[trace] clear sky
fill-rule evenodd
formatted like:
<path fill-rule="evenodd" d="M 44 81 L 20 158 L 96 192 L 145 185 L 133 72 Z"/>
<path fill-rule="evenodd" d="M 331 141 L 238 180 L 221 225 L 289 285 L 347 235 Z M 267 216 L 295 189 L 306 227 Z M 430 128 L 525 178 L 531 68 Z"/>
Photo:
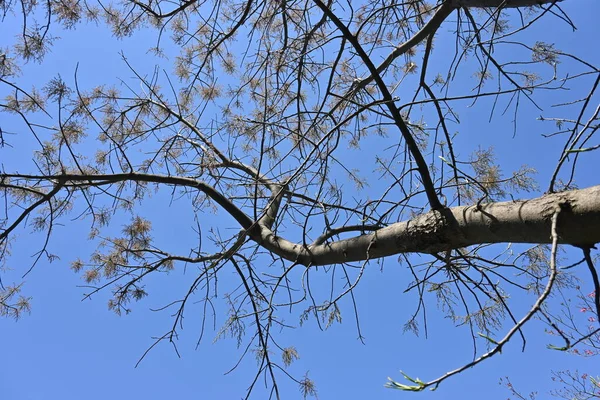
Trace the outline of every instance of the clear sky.
<path fill-rule="evenodd" d="M 241 352 L 232 338 L 212 343 L 217 331 L 210 331 L 197 348 L 200 319 L 195 317 L 194 305 L 188 314 L 178 345 L 180 359 L 167 342 L 155 347 L 136 369 L 135 364 L 157 337 L 168 330 L 171 322 L 169 314 L 149 311 L 178 296 L 172 294 L 190 280 L 191 272 L 179 270 L 152 278 L 150 296 L 134 305 L 132 314 L 120 317 L 107 310 L 108 293 L 99 293 L 83 302 L 82 278 L 69 269 L 70 260 L 91 254 L 96 245 L 86 240 L 88 225 L 80 222 L 69 224 L 68 219 L 55 231 L 50 249 L 61 258 L 50 264 L 42 262 L 25 278 L 24 294 L 32 297 L 32 312 L 18 321 L 0 318 L 0 399 L 14 400 L 73 399 L 242 399 L 256 367 L 253 357 L 246 358 L 238 369 L 224 376 L 235 364 Z M 311 319 L 301 328 L 284 332 L 280 338 L 283 345 L 295 345 L 301 356 L 289 369 L 299 377 L 308 369 L 310 378 L 315 380 L 320 399 L 406 399 L 413 397 L 432 399 L 504 399 L 510 395 L 506 389 L 498 385 L 499 378 L 508 375 L 516 386 L 526 392 L 535 390 L 542 394 L 553 388 L 549 375 L 552 370 L 577 369 L 593 374 L 599 374 L 597 359 L 587 359 L 545 349 L 555 338 L 545 335 L 541 324 L 534 322 L 524 329 L 530 336 L 525 353 L 516 338 L 496 357 L 441 384 L 437 391 L 412 394 L 383 388 L 388 376 L 401 381 L 399 370 L 428 381 L 471 360 L 471 348 L 467 330 L 456 328 L 449 320 L 434 316 L 435 306 L 430 306 L 429 339 L 403 332 L 403 325 L 414 309 L 415 295 L 402 293 L 410 279 L 409 272 L 392 257 L 386 261 L 383 273 L 377 268 L 368 269 L 356 292 L 360 318 L 365 344 L 359 342 L 350 308 L 343 314 L 344 320 L 322 333 Z M 149 74 L 157 61 L 166 69 L 171 68 L 167 61 L 154 59 L 146 53 L 149 32 L 141 31 L 125 41 L 116 41 L 103 26 L 83 25 L 72 31 L 60 32 L 61 38 L 41 65 L 31 64 L 24 67 L 20 83 L 24 86 L 41 85 L 58 73 L 71 84 L 78 63 L 80 85 L 92 86 L 103 82 L 114 83 L 118 77 L 128 80 L 132 76 L 118 55 L 122 50 L 131 61 Z M 456 147 L 470 149 L 492 145 L 507 173 L 525 163 L 536 167 L 543 192 L 558 156 L 560 140 L 540 139 L 545 127 L 532 119 L 522 118 L 516 134 L 498 129 L 476 108 L 463 108 Z M 573 34 L 566 25 L 549 18 L 527 33 L 600 65 L 598 49 L 600 2 L 593 0 L 565 0 L 563 7 L 579 29 Z M 190 221 L 192 211 L 170 205 L 169 191 L 161 191 L 143 207 L 153 212 L 154 238 L 168 248 L 186 248 L 194 235 Z M 1 125 L 15 147 L 0 149 L 0 162 L 6 171 L 32 172 L 27 149 L 32 147 L 32 140 L 18 123 L 6 119 Z M 27 228 L 19 231 L 8 266 L 13 269 L 2 274 L 4 284 L 16 283 L 30 265 L 40 239 Z M 598 155 L 584 157 L 578 182 L 581 187 L 598 184 Z M 9 44 L 17 22 L 9 17 L 0 26 L 0 48 Z M 302 398 L 292 382 L 283 378 L 279 382 L 287 399 Z M 219 225 L 219 216 L 202 215 L 207 224 Z M 267 398 L 260 386 L 254 398 Z M 298 325 L 296 317 L 291 316 L 290 324 Z M 217 312 L 226 310 L 222 304 L 217 306 Z M 224 320 L 218 315 L 217 329 Z M 221 229 L 236 227 L 231 223 Z"/>

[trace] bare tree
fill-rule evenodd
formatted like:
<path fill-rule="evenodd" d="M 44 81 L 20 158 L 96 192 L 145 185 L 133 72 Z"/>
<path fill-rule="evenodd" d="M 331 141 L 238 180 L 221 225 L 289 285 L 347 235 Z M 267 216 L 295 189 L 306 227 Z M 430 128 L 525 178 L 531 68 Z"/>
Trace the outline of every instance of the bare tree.
<path fill-rule="evenodd" d="M 147 277 L 190 266 L 197 271 L 189 287 L 162 308 L 174 316 L 172 324 L 158 341 L 175 342 L 189 302 L 200 301 L 207 307 L 219 298 L 230 308 L 217 335 L 235 336 L 244 356 L 255 354 L 260 364 L 247 392 L 248 397 L 261 376 L 270 382 L 273 398 L 282 398 L 277 382 L 283 376 L 297 381 L 305 397 L 317 393 L 309 377 L 293 377 L 284 369 L 300 355 L 295 347 L 279 346 L 278 337 L 288 326 L 283 317 L 292 313 L 302 322 L 313 317 L 325 327 L 340 321 L 343 303 L 352 307 L 361 336 L 353 293 L 365 271 L 396 255 L 415 277 L 405 290 L 417 292 L 420 300 L 404 328 L 427 333 L 425 310 L 431 299 L 459 325 L 466 325 L 472 338 L 483 337 L 489 346 L 485 352 L 475 348 L 474 360 L 427 382 L 408 377 L 406 384 L 390 380 L 389 387 L 411 391 L 437 387 L 442 381 L 499 353 L 510 339 L 519 336 L 525 346 L 523 326 L 534 318 L 542 319 L 561 341 L 553 348 L 564 351 L 599 348 L 598 322 L 589 326 L 547 301 L 558 294 L 586 300 L 595 317 L 600 314 L 600 287 L 591 249 L 600 241 L 600 186 L 577 187 L 579 169 L 597 163 L 600 70 L 582 56 L 532 38 L 528 32 L 545 19 L 575 27 L 561 7 L 575 1 L 529 0 L 346 1 L 126 0 L 109 4 L 91 1 L 55 0 L 44 3 L 21 0 L 0 1 L 4 20 L 18 18 L 17 40 L 0 54 L 0 84 L 5 94 L 0 109 L 13 116 L 0 129 L 2 151 L 23 151 L 12 147 L 9 130 L 32 136 L 37 144 L 27 171 L 2 164 L 0 187 L 4 205 L 0 222 L 0 261 L 6 263 L 15 233 L 33 228 L 45 237 L 31 268 L 43 258 L 54 258 L 50 244 L 58 223 L 72 224 L 74 219 L 87 220 L 98 249 L 86 260 L 75 259 L 70 266 L 88 283 L 88 296 L 101 290 L 113 291 L 109 308 L 118 314 L 130 312 L 131 303 L 148 295 Z M 106 25 L 123 41 L 140 29 L 156 32 L 148 47 L 173 63 L 170 71 L 141 72 L 135 61 L 122 57 L 137 81 L 86 88 L 57 76 L 40 89 L 26 87 L 18 71 L 23 62 L 42 62 L 62 29 L 77 29 L 85 20 Z M 561 139 L 554 173 L 538 178 L 527 165 L 504 175 L 507 154 L 497 157 L 491 148 L 460 148 L 456 134 L 466 128 L 458 113 L 468 105 L 489 113 L 497 131 L 517 132 L 516 122 L 535 116 L 555 128 L 548 136 Z M 171 192 L 173 204 L 194 210 L 198 245 L 186 253 L 170 252 L 152 238 L 152 220 L 158 217 L 144 205 L 154 191 Z M 17 317 L 30 306 L 17 284 L 0 288 L 0 313 Z M 220 298 L 215 285 L 221 273 L 234 270 L 239 284 Z M 519 316 L 510 303 L 517 291 L 535 295 L 527 312 Z M 561 245 L 579 250 L 581 262 L 563 266 L 557 254 Z M 222 217 L 222 226 L 204 226 L 200 214 L 213 211 Z M 332 282 L 326 291 L 310 289 L 314 280 Z M 544 193 L 528 200 L 514 200 L 525 192 Z M 124 221 L 130 219 L 119 233 L 108 224 Z M 509 243 L 534 245 L 515 252 Z M 422 253 L 428 261 L 415 261 L 409 253 Z M 586 286 L 594 295 L 580 296 Z M 360 147 L 360 156 L 347 156 Z M 176 48 L 178 56 L 166 57 Z"/>

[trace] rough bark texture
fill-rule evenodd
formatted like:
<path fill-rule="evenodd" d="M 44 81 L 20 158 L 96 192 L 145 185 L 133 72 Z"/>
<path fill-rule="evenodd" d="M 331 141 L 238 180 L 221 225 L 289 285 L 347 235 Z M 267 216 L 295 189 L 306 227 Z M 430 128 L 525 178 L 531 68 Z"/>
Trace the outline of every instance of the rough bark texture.
<path fill-rule="evenodd" d="M 583 246 L 592 246 L 600 241 L 600 185 L 585 189 L 550 194 L 531 200 L 502 202 L 452 208 L 441 211 L 432 211 L 408 221 L 399 222 L 371 233 L 348 239 L 306 247 L 275 236 L 269 229 L 262 229 L 262 245 L 269 250 L 283 257 L 304 265 L 321 265 L 364 260 L 411 252 L 426 253 L 433 253 L 472 245 L 490 243 L 551 243 L 551 217 L 557 209 L 561 209 L 558 225 L 559 243 Z"/>

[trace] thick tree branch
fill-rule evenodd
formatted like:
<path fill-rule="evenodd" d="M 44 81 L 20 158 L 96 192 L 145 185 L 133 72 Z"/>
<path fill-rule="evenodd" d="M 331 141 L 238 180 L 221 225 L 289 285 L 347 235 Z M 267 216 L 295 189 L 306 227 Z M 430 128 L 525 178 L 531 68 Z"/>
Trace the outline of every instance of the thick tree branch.
<path fill-rule="evenodd" d="M 419 391 L 431 386 L 437 388 L 440 383 L 452 376 L 460 373 L 465 370 L 473 367 L 487 359 L 501 352 L 503 347 L 517 332 L 521 332 L 521 328 L 539 311 L 551 292 L 558 274 L 556 263 L 556 256 L 559 238 L 558 227 L 558 215 L 562 212 L 563 204 L 559 203 L 555 205 L 556 209 L 552 214 L 550 218 L 551 224 L 551 230 L 550 235 L 552 245 L 551 249 L 550 268 L 550 274 L 546 286 L 530 310 L 526 313 L 524 317 L 515 324 L 501 340 L 496 341 L 482 334 L 482 336 L 494 342 L 495 346 L 489 351 L 470 362 L 454 370 L 448 372 L 438 378 L 428 382 L 423 382 L 419 380 L 414 380 L 404 375 L 409 380 L 418 384 L 417 386 L 411 386 L 400 384 L 388 378 L 391 381 L 385 386 L 402 390 Z"/>
<path fill-rule="evenodd" d="M 465 206 L 429 212 L 408 221 L 399 222 L 370 233 L 347 239 L 307 247 L 287 241 L 263 230 L 262 246 L 283 257 L 305 265 L 323 265 L 364 260 L 411 252 L 432 253 L 473 245 L 489 243 L 530 243 L 547 244 L 552 242 L 549 234 L 553 212 L 558 204 L 564 204 L 561 214 L 561 233 L 559 243 L 583 246 L 592 246 L 600 241 L 600 232 L 597 228 L 600 224 L 600 186 L 595 186 L 590 188 L 546 195 L 532 200 L 491 203 L 479 206 Z"/>
<path fill-rule="evenodd" d="M 1 181 L 5 179 L 17 179 L 52 182 L 59 182 L 51 194 L 56 194 L 60 188 L 72 186 L 85 186 L 90 187 L 108 185 L 120 182 L 143 183 L 159 183 L 184 187 L 195 188 L 201 191 L 214 201 L 233 217 L 244 229 L 251 230 L 253 227 L 253 222 L 249 217 L 222 194 L 211 186 L 201 181 L 192 178 L 130 172 L 132 173 L 108 174 L 71 174 L 47 175 L 5 174 L 0 174 L 0 189 L 2 186 Z M 34 204 L 48 200 L 45 198 Z"/>
<path fill-rule="evenodd" d="M 305 265 L 324 265 L 366 260 L 404 253 L 434 253 L 472 245 L 491 243 L 551 243 L 550 231 L 552 214 L 558 204 L 562 204 L 560 243 L 592 248 L 600 239 L 600 185 L 585 189 L 549 194 L 532 200 L 501 202 L 436 210 L 418 216 L 411 220 L 399 222 L 363 235 L 328 243 L 319 242 L 308 246 L 292 242 L 276 235 L 270 229 L 276 217 L 284 188 L 271 187 L 273 194 L 261 221 L 254 221 L 226 197 L 211 186 L 191 178 L 133 173 L 90 175 L 64 174 L 54 176 L 22 175 L 14 174 L 0 175 L 1 180 L 5 178 L 60 182 L 51 193 L 56 194 L 59 187 L 80 186 L 98 186 L 120 182 L 152 182 L 198 189 L 216 202 L 239 223 L 249 237 L 266 249 L 285 259 Z"/>

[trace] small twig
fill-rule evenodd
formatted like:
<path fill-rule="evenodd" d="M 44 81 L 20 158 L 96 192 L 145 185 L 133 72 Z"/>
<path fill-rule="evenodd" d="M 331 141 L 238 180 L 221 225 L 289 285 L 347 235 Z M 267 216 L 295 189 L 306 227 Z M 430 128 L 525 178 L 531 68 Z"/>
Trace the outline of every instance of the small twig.
<path fill-rule="evenodd" d="M 594 300 L 598 321 L 600 321 L 600 283 L 599 279 L 598 274 L 593 263 L 590 253 L 590 247 L 586 247 L 582 249 L 585 259 L 587 265 L 591 275 L 594 286 Z"/>
<path fill-rule="evenodd" d="M 441 382 L 452 376 L 462 372 L 501 352 L 502 348 L 512 337 L 515 333 L 520 331 L 524 324 L 526 323 L 540 310 L 543 303 L 550 294 L 557 276 L 556 257 L 559 237 L 557 232 L 558 216 L 561 210 L 562 205 L 558 206 L 552 217 L 551 233 L 552 243 L 550 265 L 550 275 L 546 287 L 530 310 L 522 319 L 511 328 L 504 338 L 495 342 L 497 343 L 493 349 L 474 360 L 431 381 L 427 382 L 418 381 L 416 386 L 401 384 L 390 379 L 386 387 L 410 391 L 420 391 L 431 386 L 433 391 Z M 403 373 L 406 379 L 410 379 Z"/>

